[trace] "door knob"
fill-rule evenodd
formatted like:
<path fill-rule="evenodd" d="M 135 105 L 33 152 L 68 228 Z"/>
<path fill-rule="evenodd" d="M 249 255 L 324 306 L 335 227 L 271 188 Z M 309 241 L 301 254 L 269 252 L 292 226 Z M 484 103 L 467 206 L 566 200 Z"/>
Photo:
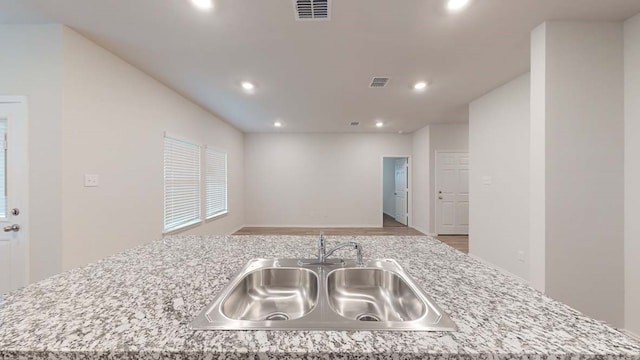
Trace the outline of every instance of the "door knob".
<path fill-rule="evenodd" d="M 441 196 L 439 196 L 439 199 L 442 200 L 444 198 Z M 6 230 L 5 229 L 5 231 L 6 231 Z"/>
<path fill-rule="evenodd" d="M 20 230 L 20 226 L 17 224 L 12 224 L 14 225 L 7 226 L 3 228 L 4 232 L 16 232 Z"/>

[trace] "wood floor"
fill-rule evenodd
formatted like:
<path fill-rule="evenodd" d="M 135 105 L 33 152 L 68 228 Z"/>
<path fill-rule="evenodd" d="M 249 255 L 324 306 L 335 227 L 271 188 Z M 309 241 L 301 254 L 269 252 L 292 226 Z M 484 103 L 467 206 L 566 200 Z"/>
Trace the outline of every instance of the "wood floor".
<path fill-rule="evenodd" d="M 469 239 L 468 235 L 438 235 L 440 236 L 435 236 L 435 238 L 452 247 L 468 255 L 469 249 Z"/>
<path fill-rule="evenodd" d="M 274 227 L 246 227 L 237 231 L 234 235 L 318 235 L 321 231 L 328 235 L 344 235 L 348 236 L 353 235 L 388 236 L 424 236 L 424 234 L 415 229 L 404 226 L 402 227 L 363 228 L 296 228 Z"/>
<path fill-rule="evenodd" d="M 424 236 L 424 234 L 410 227 L 403 226 L 403 227 L 364 228 L 307 228 L 285 227 L 246 227 L 237 231 L 234 235 L 318 235 L 322 230 L 326 235 L 341 236 L 361 235 L 380 236 Z M 469 237 L 466 235 L 454 235 L 450 236 L 444 235 L 439 236 L 435 236 L 436 239 L 468 255 L 469 247 Z"/>
<path fill-rule="evenodd" d="M 407 226 L 401 223 L 396 220 L 391 216 L 383 213 L 383 227 L 405 227 Z"/>

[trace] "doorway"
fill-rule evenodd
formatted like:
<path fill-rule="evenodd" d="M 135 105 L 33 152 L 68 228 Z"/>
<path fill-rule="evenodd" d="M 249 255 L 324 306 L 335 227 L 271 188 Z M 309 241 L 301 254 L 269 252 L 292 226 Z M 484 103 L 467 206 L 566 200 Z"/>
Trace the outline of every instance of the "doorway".
<path fill-rule="evenodd" d="M 410 190 L 409 171 L 409 157 L 383 157 L 383 210 L 382 208 L 383 227 L 406 227 L 410 225 L 410 198 L 409 194 Z"/>
<path fill-rule="evenodd" d="M 439 151 L 436 154 L 435 178 L 436 232 L 440 235 L 468 235 L 469 229 L 469 152 Z"/>
<path fill-rule="evenodd" d="M 0 97 L 0 231 L 0 295 L 9 292 L 26 285 L 28 277 L 27 270 L 27 228 L 28 172 L 27 137 L 27 123 L 26 100 L 22 97 Z"/>

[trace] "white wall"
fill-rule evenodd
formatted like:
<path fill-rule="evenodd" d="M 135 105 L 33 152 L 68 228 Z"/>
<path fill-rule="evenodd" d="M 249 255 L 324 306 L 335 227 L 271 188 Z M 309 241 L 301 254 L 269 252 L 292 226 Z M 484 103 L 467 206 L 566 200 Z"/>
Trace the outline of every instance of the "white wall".
<path fill-rule="evenodd" d="M 395 218 L 395 158 L 384 158 L 383 167 L 383 212 Z"/>
<path fill-rule="evenodd" d="M 411 154 L 411 136 L 391 134 L 245 134 L 245 195 L 246 223 L 250 226 L 351 226 L 374 227 L 382 226 L 382 156 L 405 156 Z"/>
<path fill-rule="evenodd" d="M 625 279 L 626 283 L 625 290 L 625 327 L 636 334 L 640 334 L 640 282 L 640 214 L 640 163 L 637 158 L 640 153 L 640 14 L 624 22 L 624 32 L 625 56 L 624 61 L 625 65 L 625 266 Z"/>
<path fill-rule="evenodd" d="M 27 95 L 29 126 L 29 213 L 22 213 L 30 219 L 29 281 L 37 281 L 69 268 L 87 263 L 161 236 L 162 226 L 162 138 L 164 130 L 202 142 L 229 149 L 230 214 L 226 217 L 188 231 L 188 233 L 228 233 L 243 224 L 243 135 L 239 132 L 177 94 L 71 30 L 60 25 L 0 25 L 0 41 L 3 45 L 3 54 L 0 58 L 0 95 Z M 83 173 L 100 174 L 100 188 L 83 188 Z"/>
<path fill-rule="evenodd" d="M 546 292 L 546 201 L 546 156 L 545 133 L 546 99 L 545 95 L 546 85 L 546 23 L 543 23 L 531 32 L 531 67 L 530 82 L 531 100 L 530 137 L 529 142 L 530 146 L 529 157 L 530 164 L 529 231 L 529 281 L 532 286 L 542 292 Z"/>
<path fill-rule="evenodd" d="M 413 156 L 412 160 L 413 169 L 409 171 L 412 179 L 413 197 L 413 203 L 412 207 L 413 211 L 413 227 L 428 235 L 430 227 L 430 195 L 431 191 L 430 168 L 431 161 L 430 130 L 429 126 L 425 127 L 412 133 L 412 148 Z"/>
<path fill-rule="evenodd" d="M 429 126 L 429 131 L 430 139 L 429 143 L 430 149 L 430 164 L 434 164 L 429 168 L 430 184 L 434 184 L 431 187 L 435 186 L 435 160 L 436 152 L 449 150 L 468 151 L 469 145 L 469 124 L 434 124 Z M 430 187 L 429 192 L 429 204 L 430 227 L 428 233 L 432 234 L 436 234 L 435 212 L 435 196 L 436 190 Z"/>
<path fill-rule="evenodd" d="M 530 115 L 530 77 L 527 73 L 481 97 L 470 104 L 469 131 L 470 175 L 470 253 L 480 257 L 524 279 L 528 279 L 529 217 L 529 137 Z M 490 184 L 485 183 L 486 178 L 490 178 Z M 524 256 L 520 262 L 519 251 Z"/>
<path fill-rule="evenodd" d="M 63 268 L 68 269 L 161 237 L 163 226 L 163 135 L 165 131 L 200 144 L 214 146 L 228 152 L 229 200 L 229 214 L 188 231 L 188 233 L 228 234 L 244 224 L 243 197 L 243 134 L 127 63 L 70 29 L 64 28 L 64 99 L 62 132 L 63 250 Z M 100 186 L 96 188 L 83 187 L 83 176 L 87 173 L 100 175 Z"/>
<path fill-rule="evenodd" d="M 2 46 L 0 60 L 0 95 L 26 96 L 28 100 L 29 154 L 29 212 L 23 211 L 23 216 L 28 216 L 30 225 L 29 268 L 30 281 L 36 281 L 60 272 L 61 268 L 61 160 L 60 156 L 61 146 L 62 89 L 63 69 L 62 25 L 18 25 L 4 26 L 0 25 L 0 42 Z"/>
<path fill-rule="evenodd" d="M 468 151 L 468 144 L 469 128 L 468 124 L 432 124 L 416 131 L 412 134 L 413 170 L 411 174 L 413 191 L 413 227 L 426 234 L 436 234 L 435 217 L 435 191 L 433 187 L 435 183 L 435 168 L 431 165 L 435 163 L 435 157 L 436 151 L 455 150 Z"/>
<path fill-rule="evenodd" d="M 547 294 L 576 308 L 595 318 L 607 321 L 615 326 L 621 326 L 624 318 L 624 240 L 623 227 L 624 209 L 623 184 L 624 172 L 623 150 L 624 145 L 623 90 L 623 35 L 621 23 L 547 22 L 544 30 L 545 73 L 532 72 L 532 76 L 542 76 L 544 84 L 544 109 L 535 109 L 544 112 L 545 162 L 545 286 Z"/>

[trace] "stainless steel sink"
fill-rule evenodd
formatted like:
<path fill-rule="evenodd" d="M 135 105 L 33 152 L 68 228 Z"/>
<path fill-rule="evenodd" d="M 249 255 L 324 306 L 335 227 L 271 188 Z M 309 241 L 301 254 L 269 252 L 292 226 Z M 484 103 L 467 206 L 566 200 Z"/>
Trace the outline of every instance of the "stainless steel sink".
<path fill-rule="evenodd" d="M 345 318 L 362 321 L 412 321 L 418 319 L 426 314 L 427 308 L 410 286 L 397 274 L 387 270 L 371 268 L 364 269 L 358 268 L 349 268 L 332 271 L 327 278 L 327 292 L 329 304 L 334 311 Z"/>
<path fill-rule="evenodd" d="M 354 261 L 342 261 L 326 264 L 319 264 L 313 260 L 291 259 L 256 259 L 249 262 L 208 306 L 204 308 L 190 326 L 195 330 L 376 330 L 401 331 L 456 331 L 456 326 L 434 302 L 409 276 L 396 261 L 390 259 L 368 260 L 361 267 Z"/>
<path fill-rule="evenodd" d="M 249 273 L 238 283 L 221 304 L 221 313 L 230 319 L 255 321 L 266 320 L 288 320 L 300 318 L 309 313 L 316 305 L 318 301 L 318 279 L 314 272 L 301 268 L 266 268 Z"/>

